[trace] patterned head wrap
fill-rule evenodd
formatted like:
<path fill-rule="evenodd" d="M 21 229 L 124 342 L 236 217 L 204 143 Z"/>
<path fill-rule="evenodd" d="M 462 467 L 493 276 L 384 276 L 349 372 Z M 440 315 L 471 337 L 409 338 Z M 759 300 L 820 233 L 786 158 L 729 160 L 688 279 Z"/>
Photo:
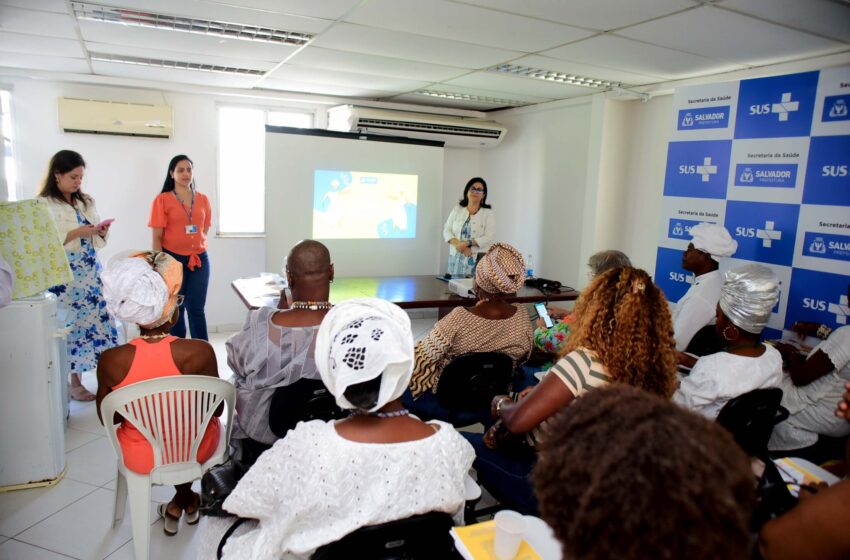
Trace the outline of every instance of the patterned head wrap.
<path fill-rule="evenodd" d="M 757 264 L 750 264 L 725 273 L 719 303 L 721 310 L 734 325 L 750 333 L 760 334 L 767 324 L 773 308 L 779 299 L 779 280 L 770 268 Z"/>
<path fill-rule="evenodd" d="M 176 304 L 176 298 L 182 283 L 182 265 L 167 253 L 150 251 L 133 253 L 126 257 L 111 260 L 102 274 L 104 296 L 109 312 L 122 321 L 133 323 L 148 329 L 159 327 L 172 317 Z"/>
<path fill-rule="evenodd" d="M 344 397 L 347 387 L 381 377 L 380 386 L 377 402 L 368 412 L 374 412 L 390 402 L 399 398 L 408 387 L 414 364 L 414 348 L 409 316 L 395 304 L 376 298 L 359 298 L 346 301 L 332 308 L 325 317 L 317 334 L 315 359 L 322 381 L 336 399 L 336 403 L 343 409 L 353 409 L 357 408 Z"/>
<path fill-rule="evenodd" d="M 478 287 L 491 294 L 509 294 L 517 292 L 524 283 L 526 272 L 524 260 L 521 254 L 511 245 L 499 242 L 493 244 L 484 256 L 480 260 L 477 265 L 475 275 L 475 281 Z"/>

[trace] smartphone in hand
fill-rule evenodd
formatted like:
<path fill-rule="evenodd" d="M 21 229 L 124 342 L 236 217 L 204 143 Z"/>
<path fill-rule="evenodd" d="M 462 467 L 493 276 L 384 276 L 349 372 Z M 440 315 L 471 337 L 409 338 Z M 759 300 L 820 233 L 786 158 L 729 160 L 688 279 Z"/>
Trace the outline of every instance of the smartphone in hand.
<path fill-rule="evenodd" d="M 109 218 L 104 220 L 103 220 L 95 226 L 95 227 L 99 229 L 108 226 L 113 222 L 114 222 L 114 218 Z"/>
<path fill-rule="evenodd" d="M 535 309 L 539 316 L 539 317 L 543 319 L 545 324 L 547 328 L 551 328 L 554 324 L 551 318 L 548 313 L 545 303 L 540 302 L 535 304 Z"/>

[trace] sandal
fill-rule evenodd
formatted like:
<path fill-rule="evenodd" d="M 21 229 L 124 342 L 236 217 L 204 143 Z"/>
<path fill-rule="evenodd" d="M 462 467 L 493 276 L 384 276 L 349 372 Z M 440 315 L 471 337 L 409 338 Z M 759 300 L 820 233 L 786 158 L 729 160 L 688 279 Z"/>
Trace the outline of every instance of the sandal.
<path fill-rule="evenodd" d="M 72 400 L 83 402 L 87 402 L 95 400 L 96 396 L 87 390 L 84 386 L 80 385 L 81 386 L 71 387 L 69 389 L 69 394 Z"/>
<path fill-rule="evenodd" d="M 199 522 L 200 512 L 199 505 L 200 507 L 200 496 L 196 493 L 192 493 L 196 500 L 193 500 L 195 507 L 194 511 L 185 510 L 186 520 L 187 524 L 191 525 L 195 525 Z"/>
<path fill-rule="evenodd" d="M 174 516 L 168 512 L 168 503 L 160 503 L 158 507 L 158 513 L 163 519 L 164 524 L 163 527 L 164 533 L 168 536 L 173 536 L 177 534 L 179 526 L 179 517 Z"/>

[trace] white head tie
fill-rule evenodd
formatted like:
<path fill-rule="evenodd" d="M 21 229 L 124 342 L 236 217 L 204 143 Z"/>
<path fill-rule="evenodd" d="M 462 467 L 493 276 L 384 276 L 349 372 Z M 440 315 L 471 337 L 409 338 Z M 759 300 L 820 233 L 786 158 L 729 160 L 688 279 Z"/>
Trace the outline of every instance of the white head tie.
<path fill-rule="evenodd" d="M 387 301 L 375 298 L 361 298 L 346 301 L 336 306 L 329 311 L 322 322 L 317 337 L 315 359 L 322 381 L 335 398 L 338 405 L 345 409 L 357 408 L 344 397 L 347 387 L 381 377 L 380 388 L 377 402 L 368 412 L 373 412 L 401 396 L 408 386 L 414 363 L 413 340 L 409 317 L 401 308 Z"/>
<path fill-rule="evenodd" d="M 693 244 L 696 249 L 710 254 L 715 260 L 719 258 L 733 256 L 737 248 L 738 244 L 731 236 L 725 227 L 716 224 L 704 223 L 700 223 L 690 229 Z"/>
<path fill-rule="evenodd" d="M 110 261 L 101 276 L 108 311 L 121 321 L 141 325 L 148 325 L 160 318 L 170 295 L 163 277 L 155 271 L 147 261 L 141 258 L 121 258 Z"/>

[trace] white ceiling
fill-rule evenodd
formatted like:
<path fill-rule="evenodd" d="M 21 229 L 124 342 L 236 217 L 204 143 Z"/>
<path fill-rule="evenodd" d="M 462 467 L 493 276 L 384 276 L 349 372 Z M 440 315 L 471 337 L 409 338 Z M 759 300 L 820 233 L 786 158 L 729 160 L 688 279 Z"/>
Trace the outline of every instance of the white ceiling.
<path fill-rule="evenodd" d="M 505 62 L 639 86 L 846 52 L 850 63 L 850 2 L 846 0 L 179 0 L 102 0 L 93 3 L 167 15 L 244 24 L 315 34 L 311 42 L 301 47 L 77 19 L 65 0 L 0 0 L 0 67 L 108 76 L 233 88 L 290 91 L 364 99 L 411 102 L 486 110 L 513 104 L 531 104 L 592 94 L 597 90 L 491 72 L 486 69 Z M 243 68 L 264 73 L 260 75 L 240 75 L 90 60 L 93 53 Z M 448 100 L 416 94 L 423 90 L 475 96 L 486 100 Z"/>

